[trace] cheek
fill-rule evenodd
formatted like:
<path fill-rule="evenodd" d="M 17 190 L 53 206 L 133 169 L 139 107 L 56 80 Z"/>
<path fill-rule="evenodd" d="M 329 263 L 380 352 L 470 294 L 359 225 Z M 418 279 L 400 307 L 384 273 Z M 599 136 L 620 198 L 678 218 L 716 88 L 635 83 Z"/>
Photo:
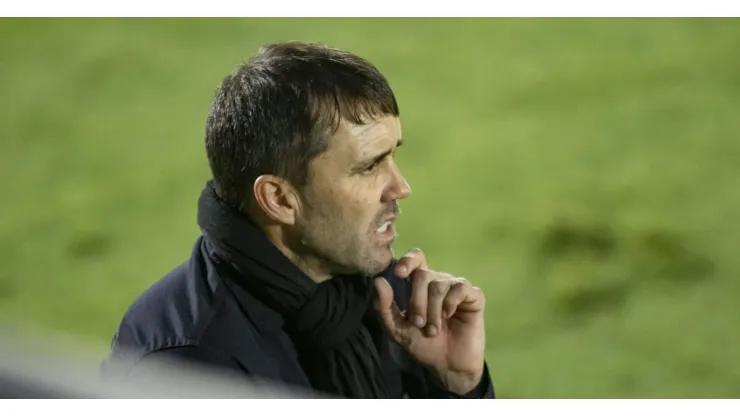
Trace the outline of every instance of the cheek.
<path fill-rule="evenodd" d="M 367 192 L 345 192 L 337 193 L 333 199 L 333 204 L 334 218 L 330 218 L 331 222 L 344 223 L 347 228 L 353 229 L 362 234 L 366 233 L 368 228 L 374 224 L 379 208 L 377 200 L 374 195 Z"/>
<path fill-rule="evenodd" d="M 380 203 L 384 189 L 380 184 L 381 180 L 377 177 L 360 180 L 344 195 L 345 201 L 352 201 L 351 203 L 356 205 L 359 207 L 359 211 L 376 213 Z"/>
<path fill-rule="evenodd" d="M 368 178 L 360 178 L 354 177 L 343 180 L 336 180 L 331 185 L 316 193 L 312 198 L 314 211 L 322 211 L 330 222 L 348 222 L 364 228 L 373 222 L 379 210 L 383 189 L 380 185 L 380 177 Z"/>
<path fill-rule="evenodd" d="M 387 180 L 385 173 L 379 173 L 373 176 L 357 177 L 353 179 L 352 183 L 348 184 L 347 191 L 348 197 L 359 202 L 367 205 L 371 204 L 378 205 L 386 188 Z"/>

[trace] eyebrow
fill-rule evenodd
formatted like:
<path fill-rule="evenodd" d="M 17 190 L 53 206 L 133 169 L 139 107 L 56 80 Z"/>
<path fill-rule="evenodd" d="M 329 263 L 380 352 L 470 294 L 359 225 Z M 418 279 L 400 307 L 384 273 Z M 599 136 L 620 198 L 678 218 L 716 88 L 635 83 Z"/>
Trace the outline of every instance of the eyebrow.
<path fill-rule="evenodd" d="M 379 162 L 389 155 L 393 153 L 395 150 L 403 145 L 403 140 L 399 139 L 397 142 L 395 147 L 380 154 L 356 163 L 353 169 L 355 171 L 360 171 L 365 168 Z"/>

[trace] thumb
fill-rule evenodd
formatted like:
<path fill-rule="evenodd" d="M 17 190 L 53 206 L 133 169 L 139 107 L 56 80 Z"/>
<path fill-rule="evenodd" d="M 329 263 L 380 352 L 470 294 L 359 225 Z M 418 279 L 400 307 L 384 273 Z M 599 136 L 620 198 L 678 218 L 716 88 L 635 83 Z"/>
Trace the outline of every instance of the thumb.
<path fill-rule="evenodd" d="M 374 306 L 391 333 L 395 333 L 397 327 L 396 322 L 400 317 L 400 312 L 395 304 L 394 305 L 393 289 L 385 278 L 380 277 L 375 279 L 375 286 L 378 296 Z"/>
<path fill-rule="evenodd" d="M 376 291 L 378 296 L 375 305 L 376 309 L 381 315 L 392 312 L 393 300 L 393 295 L 394 293 L 392 288 L 385 278 L 381 277 L 377 277 L 374 282 Z"/>

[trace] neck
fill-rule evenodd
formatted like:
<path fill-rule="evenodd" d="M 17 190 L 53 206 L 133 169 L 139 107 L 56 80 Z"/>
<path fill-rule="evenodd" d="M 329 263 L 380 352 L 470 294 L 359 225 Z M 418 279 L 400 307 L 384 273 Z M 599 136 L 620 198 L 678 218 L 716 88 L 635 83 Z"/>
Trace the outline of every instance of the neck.
<path fill-rule="evenodd" d="M 332 275 L 322 263 L 320 259 L 307 255 L 301 255 L 292 249 L 288 243 L 289 239 L 283 229 L 280 225 L 263 225 L 262 228 L 269 241 L 274 245 L 294 264 L 312 280 L 318 284 L 331 279 Z"/>

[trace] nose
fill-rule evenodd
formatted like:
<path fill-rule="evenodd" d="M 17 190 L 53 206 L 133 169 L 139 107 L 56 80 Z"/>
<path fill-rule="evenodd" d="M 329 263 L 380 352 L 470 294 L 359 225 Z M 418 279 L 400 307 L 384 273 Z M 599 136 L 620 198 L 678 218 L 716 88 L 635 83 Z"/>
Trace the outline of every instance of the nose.
<path fill-rule="evenodd" d="M 383 195 L 383 202 L 391 202 L 395 200 L 400 200 L 408 198 L 411 193 L 411 188 L 409 184 L 403 176 L 397 166 L 394 165 L 391 174 L 391 180 Z"/>

